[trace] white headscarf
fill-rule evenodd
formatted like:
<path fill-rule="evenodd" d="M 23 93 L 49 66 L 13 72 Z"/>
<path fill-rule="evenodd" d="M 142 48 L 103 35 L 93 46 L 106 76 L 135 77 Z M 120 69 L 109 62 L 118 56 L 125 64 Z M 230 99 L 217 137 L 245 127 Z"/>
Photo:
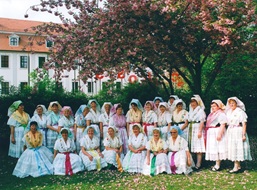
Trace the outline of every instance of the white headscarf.
<path fill-rule="evenodd" d="M 206 109 L 205 108 L 205 106 L 200 96 L 198 95 L 192 95 L 194 96 L 190 99 L 192 100 L 196 100 L 198 104 L 198 107 L 199 105 L 202 110 Z M 192 109 L 190 104 L 189 108 Z"/>
<path fill-rule="evenodd" d="M 229 102 L 229 100 L 233 100 L 236 101 L 237 105 L 237 107 L 238 107 L 244 111 L 246 111 L 244 103 L 236 97 L 232 97 L 228 98 L 226 106 L 226 109 L 230 109 Z"/>

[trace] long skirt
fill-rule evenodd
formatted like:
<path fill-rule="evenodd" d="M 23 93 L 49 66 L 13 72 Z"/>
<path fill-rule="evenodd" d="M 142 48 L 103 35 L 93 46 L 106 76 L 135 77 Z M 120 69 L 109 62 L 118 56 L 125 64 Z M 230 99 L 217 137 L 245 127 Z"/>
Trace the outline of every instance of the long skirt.
<path fill-rule="evenodd" d="M 51 151 L 47 148 L 43 146 L 42 146 L 35 149 L 26 149 L 21 156 L 18 161 L 12 174 L 18 177 L 23 178 L 28 176 L 37 177 L 45 175 L 49 175 L 53 174 L 53 167 L 52 163 L 53 159 L 53 155 Z"/>
<path fill-rule="evenodd" d="M 124 172 L 125 171 L 135 173 L 142 173 L 144 161 L 146 156 L 146 151 L 142 151 L 141 153 L 134 153 L 131 151 L 129 151 L 126 155 L 122 163 Z"/>
<path fill-rule="evenodd" d="M 166 154 L 162 153 L 161 153 L 157 155 L 156 158 L 154 169 L 154 175 L 157 175 L 161 173 L 166 172 L 167 174 L 171 174 L 171 171 L 167 156 Z M 146 162 L 147 162 L 147 158 L 146 157 L 144 162 L 142 174 L 146 175 L 150 175 L 151 173 L 151 171 L 152 159 L 154 155 L 151 152 L 150 157 L 150 163 L 148 166 Z"/>
<path fill-rule="evenodd" d="M 87 151 L 87 153 L 89 153 L 92 157 L 93 155 L 93 159 L 91 162 L 88 157 L 89 156 L 87 156 L 81 151 L 80 150 L 79 156 L 81 157 L 86 170 L 88 171 L 95 170 L 100 171 L 102 167 L 103 168 L 107 166 L 107 163 L 104 158 L 101 158 L 96 150 L 91 150 L 93 151 Z"/>
<path fill-rule="evenodd" d="M 61 153 L 58 153 L 55 158 L 53 162 L 54 170 L 54 174 L 57 175 L 65 175 L 66 167 L 65 168 L 66 155 Z M 84 166 L 81 157 L 79 155 L 72 153 L 70 153 L 69 156 L 70 156 L 70 160 L 72 171 L 74 174 L 76 173 L 84 170 Z"/>
<path fill-rule="evenodd" d="M 15 127 L 14 136 L 16 142 L 14 145 L 11 141 L 11 135 L 10 138 L 10 143 L 9 147 L 8 156 L 14 157 L 15 158 L 19 158 L 21 155 L 23 151 L 24 143 L 22 140 L 24 136 L 24 128 L 22 127 Z"/>
<path fill-rule="evenodd" d="M 189 130 L 188 138 L 189 148 L 191 145 L 191 151 L 189 152 L 196 153 L 205 153 L 204 135 L 203 131 L 202 130 L 202 134 L 201 138 L 198 138 L 198 132 L 200 127 L 200 123 L 195 123 L 191 125 L 193 126 L 191 128 L 190 125 L 188 130 Z"/>
<path fill-rule="evenodd" d="M 83 136 L 84 128 L 78 128 L 77 126 L 76 139 L 76 143 L 75 141 L 76 146 L 76 150 L 78 154 L 79 153 L 81 149 L 80 145 L 80 141 Z"/>
<path fill-rule="evenodd" d="M 226 160 L 227 158 L 227 146 L 226 133 L 225 131 L 220 141 L 217 141 L 217 137 L 219 134 L 220 129 L 219 127 L 217 128 L 209 128 L 207 132 L 206 147 L 205 159 L 208 160 L 214 161 L 221 160 Z"/>
<path fill-rule="evenodd" d="M 168 155 L 168 159 L 171 169 L 172 173 L 175 174 L 186 174 L 186 175 L 193 171 L 192 169 L 195 165 L 193 160 L 191 156 L 191 166 L 188 166 L 187 163 L 187 157 L 186 152 L 185 150 L 181 150 L 175 153 L 170 151 Z M 175 166 L 174 171 L 173 168 L 171 166 L 174 164 Z M 173 159 L 172 157 L 173 153 L 174 153 Z M 174 162 L 175 163 L 172 163 L 172 159 Z"/>
<path fill-rule="evenodd" d="M 58 133 L 57 132 L 50 129 L 47 131 L 47 145 L 46 147 L 53 151 L 54 145 L 56 140 L 58 136 Z M 54 129 L 58 129 L 58 126 L 56 125 L 52 127 L 56 128 Z"/>
<path fill-rule="evenodd" d="M 105 159 L 108 164 L 111 164 L 115 166 L 115 167 L 119 167 L 118 166 L 116 159 L 116 152 L 113 150 L 106 150 L 106 149 L 101 153 L 103 154 Z M 124 154 L 121 154 L 120 157 L 120 161 L 122 164 L 123 157 L 124 159 Z"/>
<path fill-rule="evenodd" d="M 120 138 L 121 139 L 123 144 L 122 145 L 123 154 L 125 155 L 128 151 L 128 140 L 127 131 L 125 127 L 121 128 L 116 128 L 118 129 L 118 133 Z"/>
<path fill-rule="evenodd" d="M 153 133 L 154 125 L 144 125 L 143 123 L 143 128 L 147 137 L 147 140 L 149 140 L 153 137 Z"/>
<path fill-rule="evenodd" d="M 228 160 L 235 161 L 241 161 L 248 160 L 252 160 L 251 154 L 250 152 L 250 148 L 248 136 L 246 133 L 246 139 L 244 142 L 242 139 L 243 131 L 242 127 L 231 127 L 229 126 L 227 131 L 227 135 L 228 153 Z"/>

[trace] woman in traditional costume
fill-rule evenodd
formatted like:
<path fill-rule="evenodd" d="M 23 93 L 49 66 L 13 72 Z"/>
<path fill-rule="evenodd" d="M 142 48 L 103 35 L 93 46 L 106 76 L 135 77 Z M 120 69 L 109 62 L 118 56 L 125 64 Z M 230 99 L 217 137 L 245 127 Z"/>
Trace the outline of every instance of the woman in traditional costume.
<path fill-rule="evenodd" d="M 168 110 L 168 106 L 166 102 L 162 102 L 159 104 L 158 111 L 157 119 L 158 119 L 157 125 L 161 132 L 162 139 L 166 141 L 168 136 L 168 134 L 167 134 L 170 129 L 171 124 L 171 120 L 172 116 L 169 112 Z"/>
<path fill-rule="evenodd" d="M 170 175 L 171 171 L 167 156 L 168 147 L 166 143 L 161 137 L 161 132 L 159 128 L 154 128 L 153 131 L 153 136 L 146 144 L 147 154 L 145 159 L 142 173 L 145 175 L 149 175 L 153 176 L 165 172 Z"/>
<path fill-rule="evenodd" d="M 94 99 L 90 100 L 89 99 L 88 106 L 90 107 L 90 111 L 87 115 L 85 119 L 86 119 L 87 126 L 91 126 L 94 127 L 96 134 L 96 135 L 100 140 L 100 128 L 99 124 L 100 120 L 99 120 L 101 113 L 100 106 L 98 102 Z"/>
<path fill-rule="evenodd" d="M 162 97 L 155 97 L 153 101 L 155 105 L 155 109 L 154 110 L 158 116 L 159 109 L 157 108 L 159 108 L 159 104 L 165 101 L 163 99 Z"/>
<path fill-rule="evenodd" d="M 188 148 L 188 142 L 181 136 L 183 133 L 183 131 L 177 126 L 172 126 L 170 131 L 171 135 L 168 140 L 167 143 L 169 152 L 168 157 L 169 162 L 172 174 L 184 174 L 186 175 L 193 171 L 192 168 L 193 165 L 194 167 L 194 163 L 191 155 Z"/>
<path fill-rule="evenodd" d="M 157 125 L 158 120 L 157 119 L 157 115 L 154 111 L 155 107 L 155 103 L 154 105 L 153 101 L 147 101 L 144 106 L 144 111 L 142 117 L 143 126 L 144 132 L 148 139 L 148 140 L 152 138 L 153 134 L 152 131 Z"/>
<path fill-rule="evenodd" d="M 227 137 L 228 153 L 228 160 L 230 160 L 234 162 L 234 166 L 232 170 L 229 171 L 229 173 L 237 173 L 241 171 L 241 167 L 240 162 L 247 160 L 252 160 L 252 158 L 250 152 L 250 148 L 248 136 L 246 131 L 247 125 L 247 116 L 245 112 L 245 106 L 243 102 L 236 97 L 230 97 L 227 101 L 227 105 L 225 106 L 229 109 L 226 112 L 227 117 L 228 121 Z"/>
<path fill-rule="evenodd" d="M 57 175 L 72 175 L 76 173 L 84 170 L 84 166 L 81 157 L 76 154 L 76 149 L 74 141 L 70 130 L 66 128 L 62 128 L 59 136 L 55 143 L 54 148 L 54 162 L 53 160 L 54 174 Z"/>
<path fill-rule="evenodd" d="M 128 138 L 127 131 L 126 118 L 123 114 L 123 109 L 121 104 L 116 104 L 112 107 L 111 112 L 112 116 L 110 120 L 110 126 L 115 126 L 118 133 L 120 140 L 121 138 L 122 144 L 122 149 L 124 156 L 128 151 Z"/>
<path fill-rule="evenodd" d="M 168 103 L 168 108 L 170 113 L 172 114 L 176 107 L 175 102 L 175 100 L 178 100 L 180 98 L 176 95 L 170 95 L 169 99 L 167 103 Z"/>
<path fill-rule="evenodd" d="M 47 123 L 47 110 L 45 106 L 43 105 L 37 105 L 36 107 L 36 111 L 35 109 L 34 114 L 30 121 L 36 121 L 40 132 L 42 133 L 43 137 L 43 141 L 42 145 L 45 146 L 47 145 L 47 130 L 48 132 Z"/>
<path fill-rule="evenodd" d="M 8 116 L 10 117 L 7 122 L 7 126 L 8 124 L 10 127 L 10 143 L 9 148 L 8 155 L 15 158 L 19 158 L 21 155 L 23 151 L 24 141 L 23 143 L 22 139 L 24 136 L 24 131 L 28 124 L 30 117 L 24 110 L 24 106 L 22 102 L 23 101 L 17 100 L 19 101 L 15 101 L 8 109 Z"/>
<path fill-rule="evenodd" d="M 47 143 L 46 147 L 53 151 L 54 145 L 58 135 L 58 122 L 60 118 L 60 112 L 62 108 L 60 104 L 56 101 L 50 103 L 48 109 L 49 113 L 47 117 L 47 129 L 48 127 L 47 136 Z"/>
<path fill-rule="evenodd" d="M 69 129 L 70 130 L 72 135 L 73 135 L 74 140 L 76 140 L 76 135 L 74 133 L 74 124 L 75 126 L 73 114 L 72 110 L 70 106 L 64 106 L 61 111 L 61 117 L 58 122 L 58 129 L 59 131 L 63 128 Z"/>
<path fill-rule="evenodd" d="M 132 134 L 132 126 L 135 124 L 141 124 L 142 118 L 142 114 L 143 108 L 141 104 L 138 99 L 132 99 L 132 100 L 129 105 L 129 110 L 126 115 L 127 121 L 126 119 L 127 125 L 127 129 L 128 131 L 127 130 L 128 135 Z"/>
<path fill-rule="evenodd" d="M 175 100 L 173 104 L 174 104 L 175 108 L 172 114 L 172 125 L 174 126 L 178 126 L 183 132 L 183 136 L 187 141 L 188 139 L 188 112 L 186 110 L 186 106 L 183 100 L 182 99 L 179 99 Z"/>
<path fill-rule="evenodd" d="M 80 152 L 81 149 L 80 144 L 80 140 L 83 136 L 83 133 L 86 128 L 86 122 L 85 118 L 86 116 L 89 112 L 90 108 L 86 105 L 81 105 L 77 111 L 76 110 L 75 117 L 74 129 L 76 136 L 75 134 L 76 138 L 76 146 L 77 152 Z"/>
<path fill-rule="evenodd" d="M 196 153 L 197 157 L 197 162 L 195 168 L 197 170 L 201 167 L 202 159 L 202 154 L 205 153 L 204 133 L 204 124 L 206 116 L 204 109 L 205 107 L 201 98 L 199 95 L 194 95 L 191 99 L 189 110 L 189 114 L 188 118 L 189 124 L 188 135 L 188 139 L 189 149 L 191 153 Z"/>
<path fill-rule="evenodd" d="M 212 171 L 219 171 L 220 167 L 221 160 L 226 160 L 227 158 L 227 149 L 226 128 L 227 118 L 224 109 L 225 111 L 225 106 L 222 102 L 221 100 L 213 100 L 211 103 L 211 113 L 208 115 L 205 129 L 206 143 L 206 147 L 205 160 L 217 161 L 216 162 L 216 164 L 212 167 Z"/>
<path fill-rule="evenodd" d="M 113 166 L 118 169 L 118 171 L 122 172 L 123 170 L 122 165 L 122 161 L 124 157 L 123 153 L 122 152 L 122 142 L 119 136 L 116 131 L 116 128 L 112 126 L 109 126 L 108 129 L 108 134 L 104 141 L 105 150 L 102 152 L 106 161 L 108 164 L 108 168 L 110 168 Z"/>
<path fill-rule="evenodd" d="M 83 161 L 84 166 L 87 171 L 95 170 L 99 171 L 103 168 L 107 166 L 107 164 L 105 160 L 103 155 L 100 150 L 100 145 L 99 140 L 95 135 L 95 131 L 93 127 L 89 126 L 88 126 L 85 132 L 83 137 L 80 142 L 81 148 L 81 150 L 79 154 Z"/>
<path fill-rule="evenodd" d="M 103 107 L 102 105 L 101 112 L 102 112 L 99 119 L 100 123 L 100 138 L 103 139 L 107 136 L 107 133 L 110 121 L 112 115 L 111 112 L 111 108 L 113 107 L 111 102 L 104 102 Z"/>
<path fill-rule="evenodd" d="M 23 140 L 25 144 L 24 147 L 25 151 L 23 152 L 16 165 L 12 174 L 18 177 L 23 178 L 28 176 L 37 177 L 45 175 L 49 175 L 53 174 L 53 167 L 52 163 L 53 159 L 53 155 L 51 151 L 47 148 L 44 146 L 42 146 L 43 139 L 43 135 L 38 131 L 38 127 L 37 122 L 33 121 L 31 121 L 29 126 L 28 129 L 29 130 L 24 136 Z"/>
<path fill-rule="evenodd" d="M 133 129 L 133 135 L 132 133 L 129 137 L 128 145 L 129 143 L 129 152 L 128 152 L 123 160 L 123 163 L 122 163 L 124 171 L 135 173 L 142 173 L 143 165 L 146 155 L 146 149 L 145 147 L 147 142 L 147 138 L 144 134 L 144 133 L 140 124 L 136 124 L 132 127 Z"/>

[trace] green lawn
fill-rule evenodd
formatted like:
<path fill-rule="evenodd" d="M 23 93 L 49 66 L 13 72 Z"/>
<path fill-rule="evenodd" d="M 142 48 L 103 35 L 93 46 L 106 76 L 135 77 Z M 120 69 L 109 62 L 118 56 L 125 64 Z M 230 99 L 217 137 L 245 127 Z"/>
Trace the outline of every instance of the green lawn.
<path fill-rule="evenodd" d="M 171 175 L 163 174 L 152 177 L 135 174 L 124 173 L 120 173 L 116 171 L 106 170 L 98 172 L 86 172 L 75 174 L 72 176 L 46 176 L 35 178 L 30 177 L 22 179 L 12 176 L 12 172 L 17 160 L 7 156 L 7 151 L 2 149 L 0 151 L 0 189 L 8 190 L 9 189 L 15 190 L 22 189 L 22 190 L 29 189 L 90 189 L 141 189 L 197 189 L 195 190 L 204 189 L 257 189 L 257 163 L 256 159 L 257 153 L 257 137 L 250 136 L 251 154 L 252 152 L 253 161 L 249 161 L 242 163 L 243 172 L 239 174 L 231 174 L 227 173 L 227 169 L 231 169 L 233 166 L 232 162 L 226 161 L 222 163 L 222 170 L 218 172 L 213 172 L 208 169 L 214 164 L 211 162 L 204 162 L 202 171 L 194 172 L 190 176 L 180 175 Z"/>

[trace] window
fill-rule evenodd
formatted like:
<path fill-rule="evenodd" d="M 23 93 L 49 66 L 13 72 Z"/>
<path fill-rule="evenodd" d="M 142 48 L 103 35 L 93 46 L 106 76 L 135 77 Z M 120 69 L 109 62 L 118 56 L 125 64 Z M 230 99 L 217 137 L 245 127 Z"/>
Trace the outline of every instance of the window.
<path fill-rule="evenodd" d="M 102 82 L 102 90 L 107 90 L 107 83 L 106 82 Z"/>
<path fill-rule="evenodd" d="M 20 56 L 20 68 L 28 68 L 28 63 L 29 57 L 27 56 Z"/>
<path fill-rule="evenodd" d="M 93 82 L 88 82 L 88 93 L 93 93 Z"/>
<path fill-rule="evenodd" d="M 121 89 L 121 82 L 116 82 L 116 89 Z"/>
<path fill-rule="evenodd" d="M 1 82 L 1 94 L 9 94 L 9 82 Z"/>
<path fill-rule="evenodd" d="M 9 37 L 9 42 L 10 46 L 18 46 L 19 44 L 19 36 L 18 36 L 14 34 L 10 36 Z"/>
<path fill-rule="evenodd" d="M 39 65 L 38 68 L 43 68 L 44 62 L 45 64 L 45 57 L 39 57 L 38 60 Z"/>
<path fill-rule="evenodd" d="M 27 82 L 21 82 L 20 85 L 20 90 L 23 91 L 26 87 L 28 84 Z"/>
<path fill-rule="evenodd" d="M 49 40 L 46 40 L 46 47 L 49 48 L 53 46 L 53 42 Z"/>
<path fill-rule="evenodd" d="M 78 92 L 78 82 L 72 82 L 72 90 L 73 94 L 74 92 Z"/>
<path fill-rule="evenodd" d="M 1 68 L 8 68 L 9 66 L 9 56 L 5 55 L 1 55 Z"/>

